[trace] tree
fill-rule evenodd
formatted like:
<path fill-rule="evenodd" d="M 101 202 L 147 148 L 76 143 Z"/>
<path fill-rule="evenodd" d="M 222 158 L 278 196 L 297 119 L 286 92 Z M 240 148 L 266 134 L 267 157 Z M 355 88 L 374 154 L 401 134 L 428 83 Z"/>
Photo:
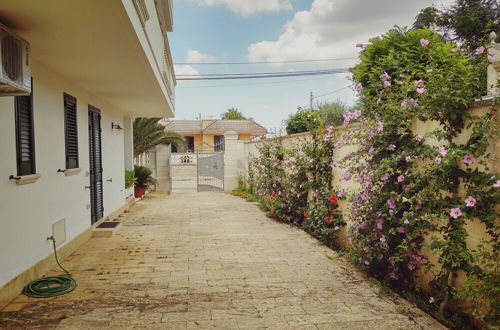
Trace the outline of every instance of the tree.
<path fill-rule="evenodd" d="M 344 112 L 351 110 L 342 100 L 337 100 L 333 102 L 325 102 L 317 104 L 317 111 L 325 126 L 337 126 L 342 125 L 343 121 L 343 116 Z"/>
<path fill-rule="evenodd" d="M 308 109 L 303 109 L 299 107 L 296 113 L 290 115 L 288 119 L 285 121 L 287 134 L 292 134 L 315 130 L 323 126 L 323 122 L 318 112 L 314 110 Z"/>
<path fill-rule="evenodd" d="M 446 39 L 461 44 L 470 51 L 474 50 L 487 42 L 489 34 L 494 31 L 500 35 L 500 25 L 498 24 L 500 17 L 500 6 L 497 0 L 456 0 L 455 4 L 448 8 L 439 10 L 434 7 L 429 7 L 422 10 L 416 17 L 413 26 L 414 29 L 425 28 L 435 28 Z"/>
<path fill-rule="evenodd" d="M 243 120 L 248 119 L 236 108 L 231 108 L 229 109 L 221 115 L 221 119 L 226 120 Z"/>
<path fill-rule="evenodd" d="M 134 153 L 134 157 L 146 152 L 160 144 L 170 144 L 172 143 L 176 145 L 185 141 L 185 138 L 181 135 L 177 133 L 169 131 L 165 131 L 165 128 L 158 123 L 161 118 L 135 118 L 133 125 L 133 135 Z"/>

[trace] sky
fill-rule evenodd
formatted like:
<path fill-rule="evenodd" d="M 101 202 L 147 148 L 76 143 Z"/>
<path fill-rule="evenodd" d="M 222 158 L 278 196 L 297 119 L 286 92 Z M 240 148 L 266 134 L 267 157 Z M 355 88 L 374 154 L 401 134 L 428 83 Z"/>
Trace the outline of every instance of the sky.
<path fill-rule="evenodd" d="M 174 29 L 168 36 L 177 75 L 184 74 L 275 72 L 286 72 L 327 69 L 348 69 L 355 65 L 360 48 L 355 44 L 367 44 L 370 38 L 381 35 L 394 26 L 410 26 L 420 10 L 433 4 L 438 7 L 449 6 L 454 0 L 174 0 Z M 310 93 L 312 92 L 314 104 L 338 100 L 352 106 L 356 101 L 349 74 L 236 80 L 178 81 L 175 93 L 175 119 L 204 119 L 217 118 L 228 109 L 234 107 L 268 129 L 280 128 L 286 119 L 300 107 L 307 107 L 310 103 Z M 278 63 L 246 65 L 208 64 L 203 63 L 238 62 L 275 62 L 319 59 L 343 59 L 339 60 L 298 63 Z"/>

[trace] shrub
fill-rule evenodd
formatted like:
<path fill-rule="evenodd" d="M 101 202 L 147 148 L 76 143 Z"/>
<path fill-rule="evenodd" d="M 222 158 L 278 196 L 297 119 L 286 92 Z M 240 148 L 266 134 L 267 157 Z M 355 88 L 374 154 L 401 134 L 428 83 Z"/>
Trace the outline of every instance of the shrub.
<path fill-rule="evenodd" d="M 125 188 L 127 188 L 127 189 L 133 186 L 134 186 L 136 180 L 135 175 L 135 171 L 133 170 L 125 170 Z"/>
<path fill-rule="evenodd" d="M 148 188 L 148 189 L 152 186 L 157 184 L 157 181 L 151 176 L 152 172 L 148 167 L 135 165 L 134 167 L 135 179 L 135 186 L 138 187 Z"/>

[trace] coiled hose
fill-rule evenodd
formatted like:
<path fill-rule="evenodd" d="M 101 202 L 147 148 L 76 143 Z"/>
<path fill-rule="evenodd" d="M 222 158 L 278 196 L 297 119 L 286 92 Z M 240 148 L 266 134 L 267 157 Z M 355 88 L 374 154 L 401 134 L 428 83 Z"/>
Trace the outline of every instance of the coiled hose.
<path fill-rule="evenodd" d="M 57 276 L 45 277 L 32 281 L 25 286 L 23 290 L 23 293 L 28 296 L 36 298 L 45 298 L 57 296 L 66 294 L 74 290 L 77 285 L 76 281 L 72 278 L 71 274 L 61 265 L 58 259 L 56 247 L 55 240 L 54 238 L 50 237 L 53 243 L 53 246 L 55 258 L 58 265 L 66 274 Z"/>

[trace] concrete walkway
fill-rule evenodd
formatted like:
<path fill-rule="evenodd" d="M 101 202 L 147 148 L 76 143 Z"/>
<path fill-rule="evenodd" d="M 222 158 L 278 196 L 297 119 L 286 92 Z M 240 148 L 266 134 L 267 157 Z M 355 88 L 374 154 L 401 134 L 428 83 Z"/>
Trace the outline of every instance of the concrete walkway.
<path fill-rule="evenodd" d="M 375 290 L 359 275 L 353 274 L 334 253 L 300 230 L 266 218 L 256 205 L 224 193 L 212 192 L 203 193 L 184 192 L 166 196 L 154 196 L 140 202 L 122 218 L 123 226 L 113 238 L 94 238 L 62 263 L 74 275 L 79 287 L 68 295 L 47 299 L 34 299 L 20 296 L 0 314 L 0 328 L 21 328 L 94 329 L 98 328 L 197 329 L 402 329 L 443 329 L 438 322 L 401 299 L 378 297 Z"/>

